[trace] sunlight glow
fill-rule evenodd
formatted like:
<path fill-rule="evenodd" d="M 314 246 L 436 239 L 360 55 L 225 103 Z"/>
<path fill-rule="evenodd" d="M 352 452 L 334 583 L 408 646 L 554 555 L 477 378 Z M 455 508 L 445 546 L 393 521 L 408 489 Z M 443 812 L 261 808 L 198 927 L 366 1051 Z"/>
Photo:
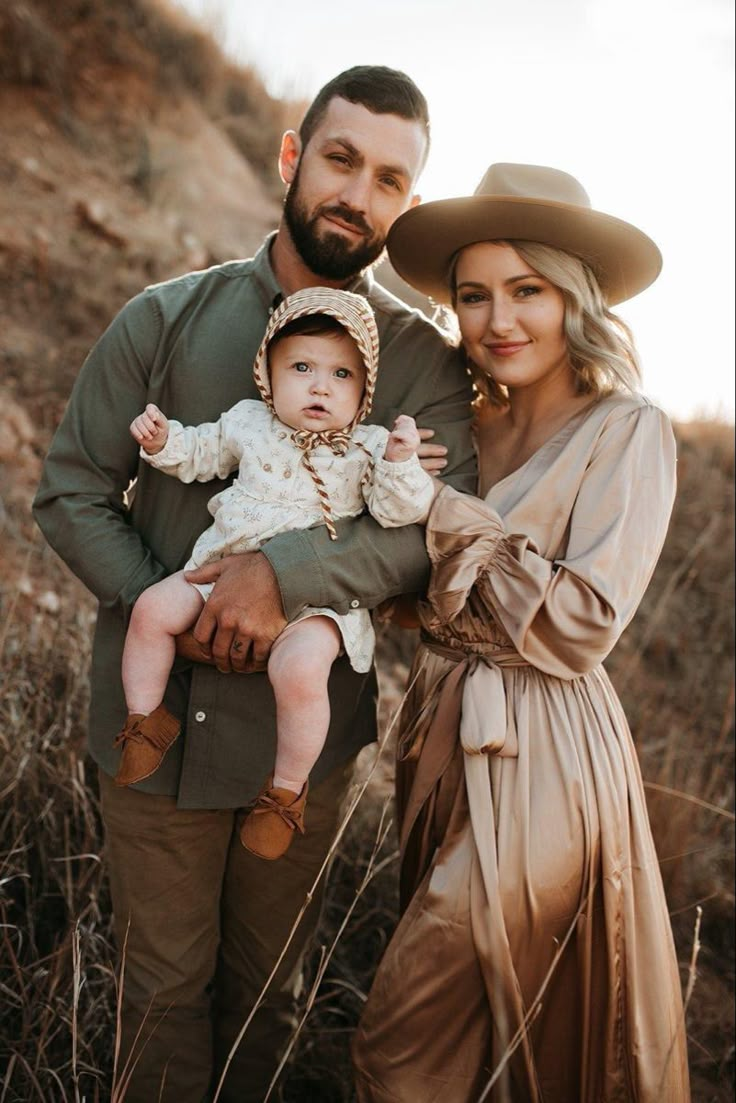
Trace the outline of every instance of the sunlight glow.
<path fill-rule="evenodd" d="M 331 0 L 280 0 L 277 20 L 272 7 L 233 0 L 177 0 L 204 22 L 232 58 L 257 67 L 272 95 L 308 99 L 332 76 L 353 64 L 380 63 L 408 71 L 428 97 L 434 142 L 421 187 L 424 200 L 471 193 L 490 162 L 511 161 L 553 165 L 574 174 L 588 191 L 594 207 L 635 223 L 656 240 L 664 254 L 664 271 L 657 283 L 619 311 L 635 332 L 644 363 L 646 392 L 679 419 L 705 416 L 734 417 L 734 179 L 733 4 L 728 0 L 530 0 L 519 6 L 497 0 L 468 0 L 450 13 L 444 0 L 374 0 L 362 10 Z"/>

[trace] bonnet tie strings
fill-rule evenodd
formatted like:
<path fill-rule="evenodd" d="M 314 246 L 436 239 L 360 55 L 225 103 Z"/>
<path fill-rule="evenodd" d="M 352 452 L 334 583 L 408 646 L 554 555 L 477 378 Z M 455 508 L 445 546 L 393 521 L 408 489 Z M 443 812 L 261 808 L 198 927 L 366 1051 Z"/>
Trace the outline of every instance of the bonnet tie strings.
<path fill-rule="evenodd" d="M 336 456 L 343 456 L 347 453 L 350 441 L 350 434 L 345 431 L 330 431 L 316 432 L 302 429 L 292 432 L 292 439 L 297 447 L 303 451 L 303 463 L 313 480 L 319 499 L 325 524 L 331 540 L 337 540 L 337 535 L 333 519 L 330 501 L 324 482 L 314 467 L 311 460 L 311 453 L 313 449 L 323 444 L 329 447 Z"/>
<path fill-rule="evenodd" d="M 373 456 L 362 442 L 352 437 L 348 430 L 337 430 L 316 432 L 300 429 L 292 432 L 292 439 L 296 446 L 303 451 L 302 461 L 313 480 L 319 499 L 325 524 L 332 540 L 337 540 L 330 501 L 324 482 L 312 464 L 311 453 L 317 447 L 323 444 L 330 448 L 335 455 L 344 456 L 347 452 L 351 442 L 365 453 L 372 462 Z M 370 480 L 370 469 L 363 474 L 363 483 Z"/>
<path fill-rule="evenodd" d="M 292 433 L 292 439 L 296 445 L 306 453 L 323 444 L 328 446 L 335 455 L 343 456 L 347 453 L 350 442 L 350 433 L 346 430 L 332 430 L 317 432 L 299 428 Z"/>

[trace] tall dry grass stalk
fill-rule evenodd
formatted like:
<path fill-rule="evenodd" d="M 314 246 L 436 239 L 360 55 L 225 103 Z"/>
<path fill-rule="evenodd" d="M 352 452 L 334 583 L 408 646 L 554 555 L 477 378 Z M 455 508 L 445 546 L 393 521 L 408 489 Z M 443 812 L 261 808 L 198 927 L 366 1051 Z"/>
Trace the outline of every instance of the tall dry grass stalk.
<path fill-rule="evenodd" d="M 119 1068 L 116 971 L 94 771 L 83 752 L 92 602 L 34 534 L 23 502 L 8 499 L 0 548 L 0 680 L 0 792 L 2 796 L 0 870 L 0 1103 L 110 1100 L 123 1103 L 130 1066 Z M 663 558 L 640 614 L 608 665 L 621 691 L 637 742 L 682 965 L 695 1103 L 733 1098 L 733 709 L 732 648 L 733 446 L 728 428 L 708 425 L 681 430 L 680 498 Z M 308 968 L 304 1002 L 290 1060 L 270 1098 L 288 1103 L 348 1103 L 352 1096 L 348 1045 L 377 964 L 397 920 L 396 841 L 384 804 L 391 787 L 390 732 L 378 760 L 367 750 L 361 782 L 363 795 L 335 843 L 322 920 Z M 400 703 L 413 639 L 391 630 L 380 642 L 384 731 Z M 693 944 L 693 925 L 699 905 L 703 915 Z"/>

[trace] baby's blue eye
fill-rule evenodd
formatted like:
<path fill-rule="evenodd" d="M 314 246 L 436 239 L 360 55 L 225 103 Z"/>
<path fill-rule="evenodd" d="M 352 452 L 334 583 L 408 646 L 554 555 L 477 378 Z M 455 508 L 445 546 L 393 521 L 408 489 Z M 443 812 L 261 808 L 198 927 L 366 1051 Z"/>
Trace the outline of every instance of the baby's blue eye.
<path fill-rule="evenodd" d="M 335 371 L 336 377 L 342 379 L 346 379 L 351 377 L 351 373 L 348 369 L 344 368 L 340 368 Z"/>
<path fill-rule="evenodd" d="M 296 362 L 293 366 L 297 372 L 306 372 L 309 370 L 309 366 L 304 362 Z"/>

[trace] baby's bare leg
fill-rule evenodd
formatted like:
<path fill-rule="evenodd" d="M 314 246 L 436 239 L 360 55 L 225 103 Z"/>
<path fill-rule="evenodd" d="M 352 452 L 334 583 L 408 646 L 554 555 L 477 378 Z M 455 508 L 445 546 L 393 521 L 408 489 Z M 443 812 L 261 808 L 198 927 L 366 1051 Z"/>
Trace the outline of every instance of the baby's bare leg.
<path fill-rule="evenodd" d="M 312 616 L 287 627 L 274 643 L 268 665 L 268 674 L 275 693 L 277 709 L 277 749 L 273 786 L 300 792 L 324 745 L 330 721 L 328 682 L 331 667 L 341 648 L 341 635 L 336 623 L 328 617 Z"/>
<path fill-rule="evenodd" d="M 122 677 L 128 712 L 148 714 L 154 711 L 162 701 L 175 655 L 175 636 L 193 626 L 201 611 L 204 602 L 198 591 L 184 579 L 183 572 L 177 572 L 144 591 L 134 605 L 126 637 L 122 663 Z"/>

